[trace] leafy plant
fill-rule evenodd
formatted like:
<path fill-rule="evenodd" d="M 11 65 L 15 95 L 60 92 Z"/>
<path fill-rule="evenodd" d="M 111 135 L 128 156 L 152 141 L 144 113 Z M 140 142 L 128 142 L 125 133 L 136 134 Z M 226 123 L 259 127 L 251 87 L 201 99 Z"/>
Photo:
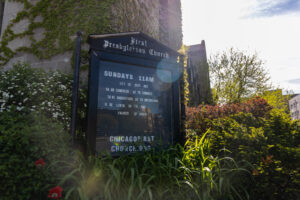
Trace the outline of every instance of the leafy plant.
<path fill-rule="evenodd" d="M 274 89 L 276 90 L 266 91 L 264 92 L 262 96 L 262 98 L 266 100 L 270 106 L 271 105 L 274 109 L 277 109 L 281 111 L 282 112 L 289 113 L 288 100 L 290 99 L 290 95 L 283 95 L 282 93 L 282 89 Z"/>
<path fill-rule="evenodd" d="M 33 2 L 26 0 L 9 0 L 12 1 L 16 1 L 24 5 L 24 9 L 17 13 L 16 12 L 16 17 L 11 20 L 5 30 L 3 30 L 0 46 L 3 53 L 0 56 L 0 66 L 4 65 L 19 52 L 26 52 L 31 53 L 40 58 L 49 58 L 60 53 L 73 50 L 74 48 L 74 36 L 78 30 L 83 30 L 83 37 L 85 41 L 89 33 L 105 33 L 112 32 L 111 20 L 112 12 L 112 6 L 115 2 L 115 0 L 96 1 L 90 0 L 83 0 L 79 1 L 71 0 L 61 2 L 58 0 L 42 0 Z M 9 42 L 23 38 L 26 37 L 29 41 L 27 45 L 20 46 L 15 49 L 10 48 Z M 27 20 L 29 23 L 28 27 L 23 32 L 15 33 L 13 27 L 25 21 L 22 20 Z M 44 33 L 42 38 L 38 38 L 34 35 L 38 32 Z M 99 13 L 103 13 L 100 16 Z M 61 20 L 62 17 L 65 20 Z"/>
<path fill-rule="evenodd" d="M 205 136 L 200 139 L 196 138 L 187 142 L 185 147 L 177 146 L 164 150 L 158 150 L 142 154 L 138 153 L 131 155 L 123 155 L 114 158 L 109 155 L 102 157 L 94 158 L 92 155 L 87 161 L 83 156 L 78 156 L 76 167 L 69 173 L 62 178 L 60 185 L 71 181 L 72 184 L 66 189 L 66 198 L 77 199 L 159 199 L 231 199 L 247 199 L 247 193 L 240 184 L 239 178 L 245 175 L 249 178 L 249 172 L 240 167 L 234 160 L 228 157 L 226 158 L 212 157 L 209 152 L 207 146 L 209 143 Z"/>
<path fill-rule="evenodd" d="M 249 199 L 249 195 L 245 188 L 244 188 L 241 180 L 244 178 L 248 179 L 250 178 L 249 173 L 245 168 L 239 167 L 241 165 L 237 163 L 230 157 L 225 157 L 213 156 L 210 151 L 211 147 L 210 141 L 206 138 L 207 134 L 211 134 L 209 129 L 201 138 L 196 137 L 187 141 L 186 144 L 186 150 L 184 153 L 182 161 L 181 161 L 185 176 L 185 183 L 191 187 L 193 194 L 191 199 Z"/>
<path fill-rule="evenodd" d="M 259 124 L 260 118 L 267 117 L 269 112 L 272 108 L 265 100 L 259 97 L 256 97 L 242 103 L 228 104 L 211 106 L 213 105 L 200 105 L 197 107 L 188 107 L 186 110 L 186 124 L 188 129 L 195 130 L 196 134 L 200 135 L 206 132 L 211 125 L 211 122 L 215 119 L 228 117 L 235 114 L 242 113 L 251 113 L 254 118 L 250 121 L 257 121 Z M 249 117 L 246 118 L 249 120 Z"/>
<path fill-rule="evenodd" d="M 8 111 L 14 107 L 17 112 L 29 113 L 32 112 L 40 112 L 54 121 L 63 124 L 67 130 L 70 124 L 71 116 L 71 97 L 73 80 L 71 75 L 57 71 L 49 72 L 45 72 L 44 70 L 31 68 L 27 63 L 19 63 L 14 65 L 13 69 L 8 71 L 0 71 L 0 112 Z M 87 86 L 83 84 L 79 91 L 79 96 L 78 117 L 77 122 L 79 130 L 84 131 L 86 111 L 87 105 L 86 101 L 87 97 Z"/>
<path fill-rule="evenodd" d="M 266 70 L 264 69 L 263 65 L 263 61 L 258 57 L 256 53 L 252 55 L 242 51 L 232 48 L 228 50 L 217 54 L 210 58 L 209 63 L 211 75 L 213 81 L 213 87 L 215 91 L 214 102 L 221 103 L 233 103 L 242 102 L 243 98 L 248 98 L 255 95 L 261 95 L 261 93 L 270 89 L 270 84 L 268 84 L 270 77 Z"/>
<path fill-rule="evenodd" d="M 18 112 L 14 107 L 9 111 L 5 111 L 0 114 L 0 150 L 0 185 L 1 183 L 0 193 L 1 199 L 5 200 L 18 199 L 45 199 L 49 188 L 56 183 L 57 178 L 66 172 L 64 166 L 57 166 L 55 163 L 59 160 L 69 160 L 70 156 L 69 138 L 61 126 L 52 122 L 41 116 L 33 116 Z M 45 164 L 40 166 L 35 163 L 42 158 Z"/>
<path fill-rule="evenodd" d="M 29 65 L 18 63 L 12 70 L 6 71 L 0 71 L 0 174 L 0 184 L 4 185 L 0 190 L 0 196 L 6 199 L 45 199 L 48 188 L 55 186 L 58 181 L 58 177 L 70 171 L 69 164 L 73 162 L 73 156 L 71 155 L 70 141 L 65 131 L 69 128 L 70 120 L 71 95 L 72 79 L 70 75 L 56 71 L 47 73 L 40 69 L 33 69 Z M 80 93 L 78 125 L 78 136 L 84 137 L 84 133 L 85 111 L 86 105 L 85 101 L 86 97 L 84 90 L 81 88 Z M 46 162 L 43 168 L 36 168 L 35 162 L 42 159 Z"/>
<path fill-rule="evenodd" d="M 299 142 L 300 126 L 299 121 L 291 121 L 289 115 L 277 109 L 272 109 L 265 118 L 260 117 L 256 117 L 251 114 L 240 113 L 212 120 L 209 123 L 210 130 L 208 135 L 209 141 L 205 152 L 212 156 L 229 156 L 238 161 L 244 160 L 252 165 L 246 165 L 246 169 L 253 172 L 253 182 L 246 178 L 238 181 L 245 186 L 242 190 L 245 189 L 248 193 L 251 199 L 299 199 L 300 191 L 299 179 L 300 175 L 299 170 L 300 163 Z M 197 133 L 190 131 L 191 134 L 197 135 Z M 223 149 L 227 149 L 227 151 L 219 151 Z"/>

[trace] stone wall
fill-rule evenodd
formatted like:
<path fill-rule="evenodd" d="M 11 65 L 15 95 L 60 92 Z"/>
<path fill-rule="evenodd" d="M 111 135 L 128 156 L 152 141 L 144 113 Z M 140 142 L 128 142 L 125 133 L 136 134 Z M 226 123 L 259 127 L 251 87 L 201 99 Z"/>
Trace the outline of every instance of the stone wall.
<path fill-rule="evenodd" d="M 39 4 L 40 0 L 28 0 L 30 7 L 21 1 L 5 0 L 1 35 L 0 60 L 5 57 L 6 61 L 0 62 L 6 68 L 10 68 L 15 63 L 19 61 L 24 62 L 28 62 L 34 67 L 42 67 L 46 69 L 59 69 L 63 71 L 70 71 L 74 46 L 72 42 L 74 41 L 76 32 L 76 27 L 84 33 L 83 39 L 86 40 L 87 35 L 91 33 L 107 33 L 118 32 L 141 31 L 151 36 L 176 50 L 180 49 L 182 42 L 181 11 L 181 5 L 180 0 L 105 0 L 109 3 L 99 5 L 91 3 L 89 5 L 79 4 L 73 9 L 76 15 L 69 11 L 68 12 L 74 15 L 74 21 L 78 21 L 82 20 L 79 25 L 75 26 L 71 20 L 66 25 L 69 16 L 61 16 L 61 20 L 66 20 L 65 24 L 57 20 L 57 24 L 50 21 L 48 19 L 52 17 L 49 13 L 33 16 L 24 17 L 20 20 L 16 20 L 18 13 L 34 11 L 34 6 Z M 49 23 L 53 23 L 53 30 L 57 29 L 61 23 L 62 28 L 69 25 L 75 30 L 71 33 L 57 33 L 57 40 L 44 41 L 48 34 L 52 32 L 51 25 L 49 29 Z M 110 25 L 101 28 L 100 20 Z M 88 51 L 88 45 L 84 43 L 83 50 Z M 47 23 L 48 28 L 44 28 L 40 23 Z M 61 38 L 65 38 L 68 42 L 64 43 Z M 65 15 L 62 9 L 60 15 Z M 83 18 L 78 18 L 78 12 Z M 88 9 L 81 9 L 85 5 Z M 109 15 L 105 19 L 102 15 Z M 97 6 L 101 9 L 106 10 L 97 10 Z M 96 1 L 86 0 L 88 2 L 94 2 Z M 63 49 L 59 46 L 66 46 Z M 40 41 L 45 42 L 41 45 Z M 48 9 L 53 9 L 51 6 L 51 5 Z M 94 16 L 90 19 L 88 16 Z M 45 18 L 49 21 L 45 22 Z"/>
<path fill-rule="evenodd" d="M 150 0 L 152 1 L 146 0 L 118 0 L 116 4 L 112 7 L 113 19 L 113 28 L 121 32 L 140 31 L 145 33 L 159 40 L 159 17 L 158 19 L 160 6 L 159 0 Z"/>
<path fill-rule="evenodd" d="M 210 85 L 209 72 L 209 67 L 207 61 L 206 49 L 204 40 L 203 42 L 202 40 L 201 44 L 195 45 L 190 46 L 188 52 L 188 62 L 187 67 L 189 87 L 189 105 L 192 106 L 197 106 L 201 104 L 208 104 L 212 103 L 212 98 Z"/>
<path fill-rule="evenodd" d="M 181 8 L 181 4 L 180 0 L 160 0 L 160 19 L 159 17 L 160 23 L 159 29 L 160 35 L 160 40 L 168 46 L 176 50 L 180 49 L 182 44 L 182 23 Z"/>
<path fill-rule="evenodd" d="M 4 8 L 4 0 L 0 0 L 0 36 L 1 34 L 2 23 Z"/>

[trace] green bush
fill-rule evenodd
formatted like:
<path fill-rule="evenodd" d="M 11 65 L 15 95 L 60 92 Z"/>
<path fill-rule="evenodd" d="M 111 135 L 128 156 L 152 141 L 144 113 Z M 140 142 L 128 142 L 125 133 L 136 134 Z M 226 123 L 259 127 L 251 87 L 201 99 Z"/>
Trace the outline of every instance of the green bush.
<path fill-rule="evenodd" d="M 142 154 L 125 155 L 115 158 L 110 156 L 98 157 L 90 156 L 88 160 L 78 154 L 74 153 L 70 147 L 70 138 L 61 125 L 55 123 L 46 117 L 17 111 L 13 107 L 8 111 L 2 112 L 0 116 L 0 145 L 1 149 L 0 160 L 0 193 L 1 199 L 46 199 L 49 190 L 53 187 L 58 185 L 63 188 L 63 199 L 146 199 L 227 199 L 231 198 L 240 199 L 247 194 L 242 189 L 237 177 L 249 173 L 242 169 L 230 158 L 211 157 L 208 148 L 208 143 L 204 136 L 187 142 L 185 148 L 178 146 L 164 150 L 159 150 Z M 35 161 L 42 157 L 46 163 L 44 167 L 35 167 Z"/>
<path fill-rule="evenodd" d="M 19 112 L 13 107 L 8 111 L 2 112 L 0 115 L 0 147 L 1 151 L 0 156 L 0 197 L 4 200 L 18 199 L 23 200 L 30 199 L 43 199 L 47 196 L 48 190 L 58 182 L 57 180 L 66 172 L 63 165 L 57 166 L 58 161 L 68 161 L 70 157 L 69 137 L 65 132 L 62 126 L 54 123 L 41 116 L 34 116 Z M 36 167 L 34 162 L 42 158 L 46 162 L 44 167 Z"/>
<path fill-rule="evenodd" d="M 71 170 L 69 165 L 73 158 L 70 154 L 71 148 L 69 147 L 70 141 L 67 132 L 70 124 L 71 108 L 71 104 L 72 78 L 69 74 L 65 74 L 58 71 L 50 72 L 45 72 L 44 70 L 31 68 L 29 65 L 19 63 L 8 71 L 0 71 L 0 174 L 0 197 L 4 199 L 45 199 L 50 188 L 56 185 L 63 175 Z M 79 105 L 77 121 L 78 134 L 76 135 L 83 137 L 85 124 L 86 102 L 86 89 L 80 89 L 79 94 Z M 35 165 L 35 161 L 41 158 L 45 159 L 46 164 L 44 168 L 38 168 Z"/>
<path fill-rule="evenodd" d="M 256 127 L 251 125 L 256 125 L 256 121 L 251 121 L 254 117 L 250 114 L 241 113 L 231 116 L 233 117 L 222 118 L 214 120 L 211 124 L 211 128 L 209 134 L 211 145 L 211 151 L 213 155 L 219 155 L 220 152 L 225 156 L 231 156 L 238 160 L 246 160 L 251 163 L 255 163 L 257 157 L 261 157 L 265 152 L 265 147 L 267 143 L 267 139 L 264 134 L 262 127 Z M 240 123 L 246 119 L 250 120 L 246 124 Z M 223 151 L 226 149 L 227 151 Z M 238 119 L 240 122 L 239 124 Z M 244 118 L 244 120 L 241 119 Z"/>
<path fill-rule="evenodd" d="M 18 112 L 28 113 L 33 112 L 41 113 L 53 121 L 62 124 L 67 129 L 69 128 L 71 119 L 71 100 L 73 79 L 71 75 L 56 71 L 45 72 L 44 70 L 32 68 L 27 63 L 19 63 L 14 65 L 12 70 L 6 71 L 0 71 L 0 112 L 8 111 L 13 108 Z M 83 84 L 79 91 L 78 115 L 77 120 L 78 129 L 81 134 L 85 131 L 85 122 L 87 103 L 87 88 L 86 84 Z"/>
<path fill-rule="evenodd" d="M 188 107 L 186 110 L 186 124 L 188 129 L 192 129 L 197 135 L 201 135 L 208 130 L 211 126 L 211 122 L 215 119 L 223 118 L 228 117 L 235 114 L 242 113 L 250 113 L 254 117 L 254 121 L 258 120 L 258 123 L 260 120 L 258 119 L 268 117 L 269 113 L 272 108 L 265 100 L 259 97 L 256 97 L 242 103 L 228 104 L 211 106 L 213 105 L 200 105 L 197 107 Z"/>
<path fill-rule="evenodd" d="M 259 184 L 254 190 L 254 194 L 262 199 L 300 199 L 300 133 L 300 121 L 292 121 L 288 115 L 278 110 L 274 110 L 271 114 L 270 118 L 265 121 L 264 129 L 264 133 L 267 138 L 267 151 L 265 156 L 261 158 L 259 164 L 257 164 L 260 174 L 256 178 Z"/>
<path fill-rule="evenodd" d="M 72 77 L 59 72 L 47 72 L 37 69 L 33 69 L 25 64 L 17 64 L 11 71 L 0 72 L 0 199 L 46 199 L 49 189 L 58 185 L 63 187 L 63 199 L 199 199 L 203 200 L 210 199 L 300 199 L 300 122 L 291 120 L 288 114 L 279 109 L 272 109 L 262 98 L 256 98 L 240 105 L 236 104 L 219 106 L 206 106 L 188 110 L 187 122 L 187 131 L 189 138 L 184 147 L 178 146 L 162 151 L 158 150 L 141 154 L 125 155 L 115 158 L 108 156 L 100 157 L 90 156 L 88 160 L 80 154 L 75 154 L 70 146 L 70 139 L 66 131 L 70 122 L 70 116 Z M 79 127 L 78 133 L 84 133 L 86 108 L 86 90 L 80 89 L 80 97 L 79 116 L 77 120 Z M 45 159 L 45 167 L 35 167 L 35 161 L 41 158 Z"/>
<path fill-rule="evenodd" d="M 233 159 L 229 158 L 214 157 L 209 154 L 207 150 L 208 141 L 204 136 L 201 138 L 196 138 L 187 142 L 185 147 L 178 146 L 164 150 L 159 150 L 143 153 L 136 153 L 132 155 L 125 155 L 115 158 L 109 156 L 94 158 L 92 155 L 89 160 L 85 160 L 82 156 L 78 158 L 76 167 L 61 180 L 60 184 L 64 186 L 64 182 L 72 182 L 72 184 L 65 187 L 66 191 L 65 199 L 108 199 L 115 200 L 162 199 L 179 199 L 198 199 L 202 200 L 215 199 L 247 199 L 247 191 L 243 189 L 243 185 L 238 180 L 245 176 L 249 177 L 249 172 L 241 168 Z"/>
<path fill-rule="evenodd" d="M 256 118 L 251 114 L 240 113 L 223 118 L 213 120 L 210 124 L 211 129 L 209 131 L 208 136 L 210 139 L 210 150 L 213 155 L 217 155 L 230 156 L 239 161 L 244 160 L 251 163 L 253 166 L 252 168 L 254 181 L 249 185 L 248 190 L 252 199 L 299 199 L 300 195 L 300 147 L 299 143 L 300 129 L 300 125 L 299 121 L 292 121 L 287 114 L 275 109 L 269 113 L 268 118 Z"/>

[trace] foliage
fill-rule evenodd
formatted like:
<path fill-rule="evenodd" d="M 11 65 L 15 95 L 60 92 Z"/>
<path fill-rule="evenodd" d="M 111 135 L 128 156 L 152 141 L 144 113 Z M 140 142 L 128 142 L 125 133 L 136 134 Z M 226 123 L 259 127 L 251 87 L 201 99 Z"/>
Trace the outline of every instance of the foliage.
<path fill-rule="evenodd" d="M 187 122 L 189 138 L 184 147 L 178 146 L 172 147 L 166 150 L 158 150 L 113 158 L 109 155 L 96 158 L 92 155 L 87 160 L 82 154 L 75 154 L 69 145 L 70 139 L 64 130 L 64 116 L 69 116 L 71 77 L 58 72 L 45 73 L 43 70 L 33 69 L 26 65 L 17 64 L 12 71 L 0 72 L 0 178 L 0 195 L 2 199 L 45 199 L 50 189 L 59 185 L 63 188 L 63 199 L 206 199 L 300 199 L 300 193 L 300 122 L 291 120 L 289 114 L 282 112 L 285 107 L 276 101 L 280 96 L 272 97 L 269 101 L 275 109 L 270 106 L 264 99 L 257 97 L 242 103 L 220 105 L 216 106 L 202 106 L 187 109 Z M 40 167 L 35 166 L 35 162 L 41 158 L 45 161 L 45 165 Z M 80 113 L 85 113 L 83 107 Z M 56 112 L 62 113 L 54 116 Z"/>
<path fill-rule="evenodd" d="M 272 108 L 265 100 L 259 97 L 256 97 L 242 103 L 228 104 L 211 106 L 213 105 L 200 105 L 197 107 L 188 107 L 186 110 L 186 124 L 189 130 L 190 128 L 198 134 L 196 135 L 200 135 L 206 131 L 211 125 L 212 120 L 218 118 L 222 118 L 227 117 L 233 114 L 237 114 L 241 112 L 246 113 L 251 113 L 255 117 L 259 118 L 263 117 L 267 117 L 268 113 Z"/>
<path fill-rule="evenodd" d="M 76 47 L 74 41 L 77 31 L 83 31 L 83 41 L 86 41 L 88 35 L 93 33 L 104 34 L 115 32 L 124 32 L 140 30 L 158 39 L 160 36 L 159 31 L 148 24 L 153 23 L 153 17 L 149 17 L 152 13 L 151 11 L 159 6 L 157 2 L 146 2 L 119 0 L 103 0 L 99 1 L 91 0 L 83 0 L 79 1 L 73 0 L 62 1 L 58 0 L 39 0 L 35 1 L 25 0 L 8 0 L 23 4 L 24 9 L 18 12 L 15 17 L 11 20 L 6 28 L 3 32 L 0 45 L 1 50 L 0 59 L 0 66 L 4 65 L 18 53 L 24 52 L 33 54 L 40 59 L 47 59 L 59 54 L 71 51 Z M 18 32 L 14 30 L 22 24 L 28 24 L 25 29 Z M 181 32 L 175 35 L 175 41 L 181 41 Z M 25 40 L 26 44 L 17 43 L 16 47 L 11 46 L 19 40 Z M 86 50 L 82 50 L 82 54 L 86 60 L 88 54 Z M 177 43 L 175 48 L 179 48 L 181 42 Z"/>
<path fill-rule="evenodd" d="M 200 138 L 196 137 L 187 141 L 186 146 L 182 160 L 182 169 L 184 170 L 185 182 L 191 187 L 193 195 L 191 199 L 249 199 L 248 192 L 244 188 L 244 184 L 242 183 L 242 179 L 249 178 L 249 172 L 244 168 L 239 167 L 241 164 L 236 163 L 235 160 L 230 157 L 226 157 L 212 156 L 210 148 L 211 145 L 209 140 L 205 138 L 208 133 L 209 135 L 209 130 Z"/>
<path fill-rule="evenodd" d="M 70 112 L 72 79 L 70 75 L 64 74 L 57 71 L 47 73 L 43 70 L 30 68 L 27 64 L 22 64 L 18 63 L 11 71 L 0 71 L 0 136 L 0 184 L 4 186 L 0 190 L 0 196 L 6 199 L 44 199 L 50 187 L 55 186 L 59 178 L 69 170 L 64 163 L 71 159 L 69 143 L 70 145 L 70 140 L 65 130 L 69 128 L 70 120 Z M 84 119 L 85 115 L 85 108 L 82 100 L 86 98 L 82 89 L 80 92 L 80 116 L 78 120 Z M 42 159 L 45 160 L 46 165 L 38 168 L 35 166 L 35 162 Z M 58 161 L 60 161 L 60 167 L 56 166 Z"/>
<path fill-rule="evenodd" d="M 258 108 L 257 112 L 235 112 L 233 109 L 230 113 L 222 112 L 218 112 L 214 110 L 208 113 L 215 113 L 211 119 L 206 110 L 202 109 L 196 110 L 201 113 L 192 113 L 198 119 L 196 120 L 189 116 L 188 119 L 193 119 L 193 123 L 189 122 L 189 131 L 190 137 L 194 135 L 201 135 L 201 128 L 205 129 L 209 128 L 208 133 L 210 147 L 209 150 L 212 156 L 230 156 L 235 160 L 239 161 L 244 160 L 254 165 L 247 170 L 252 170 L 253 176 L 253 181 L 246 179 L 239 181 L 247 185 L 246 189 L 252 199 L 299 199 L 300 195 L 300 172 L 300 147 L 299 143 L 300 133 L 300 125 L 299 121 L 292 121 L 289 115 L 278 108 L 270 110 L 269 104 L 261 104 Z M 245 103 L 235 104 L 240 106 Z M 206 127 L 202 128 L 205 123 Z M 254 105 L 253 109 L 256 110 Z"/>
<path fill-rule="evenodd" d="M 187 56 L 188 46 L 182 45 L 181 50 L 180 48 L 178 52 L 182 54 L 183 55 L 185 56 L 183 58 L 184 60 L 183 64 L 184 62 L 183 74 L 184 90 L 184 102 L 185 100 L 184 104 L 187 105 L 188 105 L 189 101 L 189 84 L 188 80 L 187 65 Z"/>
<path fill-rule="evenodd" d="M 53 186 L 57 181 L 58 178 L 65 173 L 63 165 L 57 166 L 56 162 L 59 160 L 68 161 L 70 155 L 69 138 L 62 126 L 53 123 L 42 116 L 35 116 L 22 113 L 13 108 L 11 110 L 2 112 L 0 115 L 0 146 L 1 150 L 0 155 L 0 195 L 2 200 L 20 199 L 24 200 L 28 199 L 45 199 L 49 188 Z M 34 162 L 42 158 L 45 160 L 45 166 L 36 167 Z"/>
<path fill-rule="evenodd" d="M 0 116 L 0 145 L 1 149 L 0 158 L 0 182 L 3 186 L 0 190 L 1 197 L 5 199 L 44 199 L 51 188 L 58 186 L 63 187 L 63 198 L 68 199 L 171 199 L 215 199 L 232 195 L 231 191 L 236 190 L 235 195 L 245 195 L 245 192 L 234 188 L 241 188 L 234 180 L 235 175 L 243 171 L 233 162 L 226 164 L 224 159 L 217 157 L 211 157 L 206 151 L 207 141 L 203 138 L 190 140 L 185 147 L 177 146 L 164 150 L 159 150 L 143 154 L 125 155 L 115 158 L 107 156 L 97 158 L 90 156 L 88 161 L 82 156 L 73 153 L 69 146 L 70 140 L 62 126 L 69 122 L 70 98 L 72 80 L 70 76 L 57 72 L 51 72 L 47 73 L 39 69 L 34 69 L 25 64 L 17 64 L 11 71 L 1 71 L 0 88 L 1 109 Z M 38 167 L 34 164 L 42 159 L 44 165 Z M 80 114 L 85 112 L 82 106 Z M 81 100 L 86 98 L 81 95 Z"/>
<path fill-rule="evenodd" d="M 271 105 L 274 108 L 279 110 L 282 112 L 289 113 L 288 101 L 290 98 L 290 96 L 288 95 L 283 95 L 281 89 L 274 89 L 276 90 L 265 91 L 262 96 L 262 98 L 266 100 L 270 106 Z"/>
<path fill-rule="evenodd" d="M 51 119 L 62 124 L 67 128 L 69 128 L 71 115 L 71 97 L 73 80 L 71 75 L 65 74 L 58 71 L 50 72 L 46 72 L 40 69 L 33 69 L 27 64 L 17 63 L 12 70 L 6 71 L 0 71 L 0 113 L 6 111 L 10 111 L 11 109 L 15 109 L 19 112 L 26 113 L 35 112 L 39 112 Z M 87 98 L 86 90 L 83 86 L 79 92 L 79 102 L 78 117 L 77 121 L 81 130 L 84 126 L 87 104 L 85 103 Z"/>
<path fill-rule="evenodd" d="M 264 134 L 264 131 L 262 127 L 264 121 L 257 122 L 255 118 L 251 113 L 246 114 L 242 113 L 238 113 L 240 114 L 235 114 L 228 117 L 216 119 L 212 121 L 210 132 L 211 152 L 216 155 L 218 155 L 221 149 L 228 149 L 222 153 L 233 156 L 236 160 L 246 160 L 253 164 L 256 159 L 261 157 L 265 151 L 266 142 L 267 138 Z"/>
<path fill-rule="evenodd" d="M 74 44 L 73 40 L 75 35 L 78 30 L 82 30 L 84 40 L 91 33 L 103 33 L 112 32 L 110 20 L 111 14 L 109 7 L 114 3 L 114 0 L 97 1 L 89 0 L 78 1 L 72 0 L 64 1 L 62 2 L 58 0 L 41 0 L 34 4 L 30 1 L 26 0 L 10 0 L 25 4 L 24 5 L 24 10 L 20 11 L 3 32 L 1 43 L 1 49 L 3 53 L 0 57 L 0 65 L 4 65 L 18 52 L 27 52 L 32 53 L 39 58 L 49 58 L 57 54 L 74 49 Z M 30 46 L 21 46 L 14 50 L 9 47 L 9 42 L 19 38 L 23 38 L 27 37 L 30 42 Z M 29 24 L 27 29 L 20 33 L 15 33 L 13 30 L 14 26 L 19 23 L 24 23 L 24 20 L 28 20 Z M 35 36 L 35 32 L 44 31 L 43 37 L 39 41 Z"/>
<path fill-rule="evenodd" d="M 247 196 L 245 191 L 241 190 L 242 186 L 237 180 L 244 175 L 250 174 L 240 167 L 230 158 L 224 158 L 212 157 L 207 151 L 207 141 L 204 136 L 201 138 L 188 141 L 184 148 L 180 146 L 172 147 L 163 151 L 159 150 L 145 153 L 145 154 L 138 153 L 131 155 L 122 155 L 114 159 L 108 155 L 104 157 L 98 157 L 96 160 L 92 155 L 88 161 L 79 155 L 77 167 L 63 178 L 60 184 L 70 180 L 75 180 L 71 186 L 66 189 L 66 199 L 141 199 L 226 199 L 246 199 L 241 196 Z"/>
<path fill-rule="evenodd" d="M 213 199 L 224 198 L 236 195 L 240 196 L 245 194 L 239 191 L 240 183 L 236 182 L 236 177 L 248 173 L 236 165 L 231 159 L 227 158 L 229 162 L 225 163 L 226 159 L 210 156 L 206 150 L 208 142 L 204 137 L 187 142 L 185 148 L 178 146 L 163 151 L 159 150 L 143 154 L 123 155 L 117 158 L 107 156 L 95 158 L 91 155 L 87 161 L 80 153 L 74 154 L 69 146 L 70 142 L 69 136 L 64 132 L 63 127 L 50 121 L 41 115 L 33 116 L 12 109 L 2 112 L 0 116 L 1 125 L 0 130 L 0 145 L 2 150 L 0 156 L 0 182 L 1 186 L 0 193 L 2 199 L 45 199 L 50 189 L 58 185 L 63 188 L 63 199 L 177 199 Z M 42 158 L 45 162 L 45 166 L 37 167 L 34 162 Z M 232 190 L 238 192 L 233 194 Z"/>
<path fill-rule="evenodd" d="M 231 48 L 229 51 L 216 54 L 216 55 L 210 58 L 209 63 L 213 86 L 215 90 L 214 94 L 215 102 L 222 103 L 232 103 L 241 102 L 245 97 L 249 97 L 253 95 L 259 95 L 271 87 L 268 84 L 269 79 L 270 79 L 268 74 L 263 67 L 263 62 L 258 58 L 257 54 L 247 55 L 247 53 Z"/>
<path fill-rule="evenodd" d="M 260 185 L 254 188 L 254 193 L 257 197 L 264 199 L 299 199 L 300 197 L 300 156 L 300 125 L 299 121 L 292 121 L 288 115 L 277 110 L 271 113 L 271 117 L 265 121 L 264 133 L 267 138 L 267 144 L 268 150 L 264 157 L 261 157 L 258 165 L 259 176 L 257 176 L 257 180 Z"/>

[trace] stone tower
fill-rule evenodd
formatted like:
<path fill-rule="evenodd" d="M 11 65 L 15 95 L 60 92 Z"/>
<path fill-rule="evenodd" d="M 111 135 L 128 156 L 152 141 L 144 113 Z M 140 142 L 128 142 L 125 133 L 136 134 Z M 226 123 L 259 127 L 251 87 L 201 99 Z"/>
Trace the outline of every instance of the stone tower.
<path fill-rule="evenodd" d="M 4 66 L 4 68 L 9 68 L 15 63 L 20 61 L 29 63 L 34 67 L 41 67 L 47 69 L 59 69 L 63 71 L 70 71 L 73 57 L 75 33 L 80 29 L 83 33 L 83 41 L 85 41 L 88 35 L 94 33 L 102 34 L 107 33 L 137 31 L 141 31 L 158 40 L 175 50 L 180 49 L 182 42 L 181 7 L 181 0 L 79 0 L 60 1 L 56 0 L 32 0 L 22 1 L 0 0 L 0 25 L 1 29 L 0 52 L 0 66 Z M 88 45 L 84 43 L 83 48 L 82 57 L 87 56 Z"/>
<path fill-rule="evenodd" d="M 189 46 L 189 49 L 187 53 L 188 55 L 188 60 L 187 67 L 189 87 L 189 105 L 192 106 L 197 106 L 201 104 L 208 104 L 212 103 L 212 98 L 210 85 L 209 72 L 209 67 L 207 61 L 205 41 L 203 40 L 200 44 Z"/>

